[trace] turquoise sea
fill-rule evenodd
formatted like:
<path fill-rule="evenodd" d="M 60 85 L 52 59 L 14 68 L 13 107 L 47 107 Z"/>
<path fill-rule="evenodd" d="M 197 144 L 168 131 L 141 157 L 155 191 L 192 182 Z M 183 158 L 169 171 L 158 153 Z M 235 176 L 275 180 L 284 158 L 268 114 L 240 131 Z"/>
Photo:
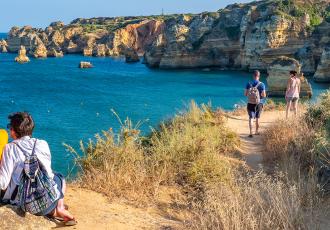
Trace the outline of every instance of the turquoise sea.
<path fill-rule="evenodd" d="M 177 112 L 182 110 L 192 99 L 200 103 L 212 102 L 213 107 L 221 107 L 228 110 L 233 109 L 234 104 L 244 102 L 243 89 L 250 77 L 250 73 L 213 70 L 187 70 L 169 71 L 149 69 L 141 63 L 131 64 L 126 64 L 123 59 L 85 57 L 78 55 L 68 55 L 62 58 L 35 59 L 31 58 L 31 62 L 26 64 L 19 64 L 14 62 L 15 54 L 0 54 L 0 127 L 5 127 L 7 123 L 7 115 L 13 112 L 25 110 L 32 114 L 36 123 L 35 136 L 48 141 L 52 152 L 53 168 L 65 174 L 72 165 L 72 155 L 65 151 L 64 142 L 78 149 L 80 140 L 86 141 L 102 130 L 107 130 L 111 127 L 118 130 L 119 124 L 111 109 L 115 110 L 122 119 L 131 118 L 135 123 L 142 120 L 149 120 L 141 127 L 145 133 L 149 132 L 151 126 L 155 127 L 161 121 L 169 118 Z M 313 84 L 315 97 L 330 86 L 325 84 Z M 77 67 L 81 60 L 93 62 L 94 68 L 82 70 Z"/>

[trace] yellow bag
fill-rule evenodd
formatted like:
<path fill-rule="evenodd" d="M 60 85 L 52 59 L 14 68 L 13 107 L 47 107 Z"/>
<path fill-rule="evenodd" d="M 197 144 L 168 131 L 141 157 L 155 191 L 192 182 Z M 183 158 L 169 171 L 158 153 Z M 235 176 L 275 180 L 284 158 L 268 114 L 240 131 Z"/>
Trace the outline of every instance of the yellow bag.
<path fill-rule="evenodd" d="M 8 142 L 8 134 L 6 130 L 2 129 L 0 129 L 0 159 L 1 159 L 3 151 L 3 150 L 5 146 Z"/>

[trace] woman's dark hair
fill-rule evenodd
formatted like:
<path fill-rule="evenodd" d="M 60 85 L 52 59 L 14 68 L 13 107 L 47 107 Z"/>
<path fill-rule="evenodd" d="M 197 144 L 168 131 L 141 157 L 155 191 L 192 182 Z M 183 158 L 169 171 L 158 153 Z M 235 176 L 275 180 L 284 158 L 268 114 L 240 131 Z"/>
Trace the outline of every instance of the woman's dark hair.
<path fill-rule="evenodd" d="M 295 71 L 290 71 L 290 75 L 292 75 L 296 76 L 297 74 L 297 72 Z"/>
<path fill-rule="evenodd" d="M 10 128 L 14 130 L 17 136 L 17 138 L 20 138 L 24 136 L 32 136 L 32 134 L 34 127 L 34 122 L 32 117 L 29 113 L 25 112 L 15 112 L 17 113 L 10 114 L 8 117 L 9 121 L 10 119 L 10 125 L 9 123 Z"/>

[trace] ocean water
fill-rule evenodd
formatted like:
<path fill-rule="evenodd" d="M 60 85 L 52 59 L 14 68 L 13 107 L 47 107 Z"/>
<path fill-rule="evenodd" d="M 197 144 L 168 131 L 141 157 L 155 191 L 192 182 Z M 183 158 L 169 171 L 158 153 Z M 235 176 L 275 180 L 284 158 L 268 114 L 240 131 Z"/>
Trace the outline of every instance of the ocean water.
<path fill-rule="evenodd" d="M 182 111 L 192 99 L 200 103 L 211 102 L 213 107 L 221 107 L 227 110 L 233 109 L 234 104 L 244 102 L 243 89 L 251 74 L 242 72 L 190 70 L 167 71 L 150 69 L 140 63 L 126 64 L 123 59 L 85 57 L 78 55 L 68 55 L 62 58 L 32 59 L 30 63 L 20 64 L 14 62 L 15 54 L 0 54 L 0 127 L 6 127 L 8 114 L 17 111 L 28 111 L 33 115 L 36 125 L 34 136 L 38 138 L 47 140 L 51 149 L 53 166 L 56 170 L 66 174 L 73 165 L 73 156 L 64 149 L 63 142 L 79 149 L 79 140 L 87 141 L 97 133 L 110 128 L 118 129 L 120 123 L 110 110 L 114 109 L 123 120 L 127 117 L 131 118 L 134 123 L 145 121 L 141 128 L 145 134 L 150 132 L 150 127 L 154 127 L 160 122 L 169 118 L 177 112 Z M 315 97 L 330 86 L 325 84 L 313 84 Z M 92 62 L 95 67 L 91 69 L 78 69 L 78 63 L 83 60 Z"/>

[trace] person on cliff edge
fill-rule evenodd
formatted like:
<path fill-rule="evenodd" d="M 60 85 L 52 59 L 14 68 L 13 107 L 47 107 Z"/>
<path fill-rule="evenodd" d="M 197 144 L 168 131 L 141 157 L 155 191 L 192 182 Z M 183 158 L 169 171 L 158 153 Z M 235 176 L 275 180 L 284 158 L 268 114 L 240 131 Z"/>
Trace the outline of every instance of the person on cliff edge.
<path fill-rule="evenodd" d="M 252 133 L 253 126 L 252 122 L 254 118 L 256 121 L 256 128 L 255 135 L 259 135 L 259 121 L 265 101 L 266 97 L 266 89 L 265 84 L 260 81 L 260 71 L 256 70 L 253 75 L 253 81 L 247 83 L 244 94 L 247 97 L 248 101 L 247 106 L 247 110 L 249 117 L 249 126 L 250 132 L 249 137 L 253 138 L 253 131 Z"/>
<path fill-rule="evenodd" d="M 32 160 L 34 155 L 37 158 L 38 166 L 44 173 L 43 175 L 51 180 L 51 185 L 56 193 L 55 201 L 51 203 L 44 203 L 44 199 L 40 197 L 44 197 L 44 193 L 37 193 L 37 191 L 41 191 L 39 186 L 41 181 L 31 179 L 31 186 L 36 186 L 31 190 L 34 191 L 33 196 L 24 197 L 24 203 L 28 200 L 32 203 L 31 200 L 37 200 L 33 204 L 44 204 L 40 206 L 41 211 L 34 215 L 50 217 L 62 221 L 64 225 L 71 226 L 77 223 L 75 219 L 67 209 L 67 207 L 64 203 L 64 196 L 66 188 L 65 178 L 60 174 L 53 172 L 51 165 L 51 153 L 48 145 L 46 141 L 37 139 L 32 137 L 34 126 L 34 122 L 31 115 L 26 112 L 17 112 L 8 116 L 10 122 L 7 126 L 11 137 L 13 141 L 5 145 L 0 165 L 0 199 L 1 203 L 18 205 L 22 205 L 21 200 L 17 203 L 16 200 L 18 196 L 22 191 L 21 186 L 22 178 L 28 178 L 33 177 L 29 173 L 36 169 L 35 161 L 31 163 L 28 159 Z M 22 176 L 25 172 L 25 177 Z M 46 181 L 43 178 L 43 183 Z M 29 208 L 35 208 L 35 206 Z"/>
<path fill-rule="evenodd" d="M 288 81 L 287 86 L 285 97 L 287 103 L 286 112 L 286 119 L 288 119 L 290 109 L 294 111 L 294 115 L 297 116 L 298 112 L 298 103 L 300 95 L 301 82 L 299 77 L 297 76 L 297 72 L 295 71 L 290 71 L 290 77 Z"/>

